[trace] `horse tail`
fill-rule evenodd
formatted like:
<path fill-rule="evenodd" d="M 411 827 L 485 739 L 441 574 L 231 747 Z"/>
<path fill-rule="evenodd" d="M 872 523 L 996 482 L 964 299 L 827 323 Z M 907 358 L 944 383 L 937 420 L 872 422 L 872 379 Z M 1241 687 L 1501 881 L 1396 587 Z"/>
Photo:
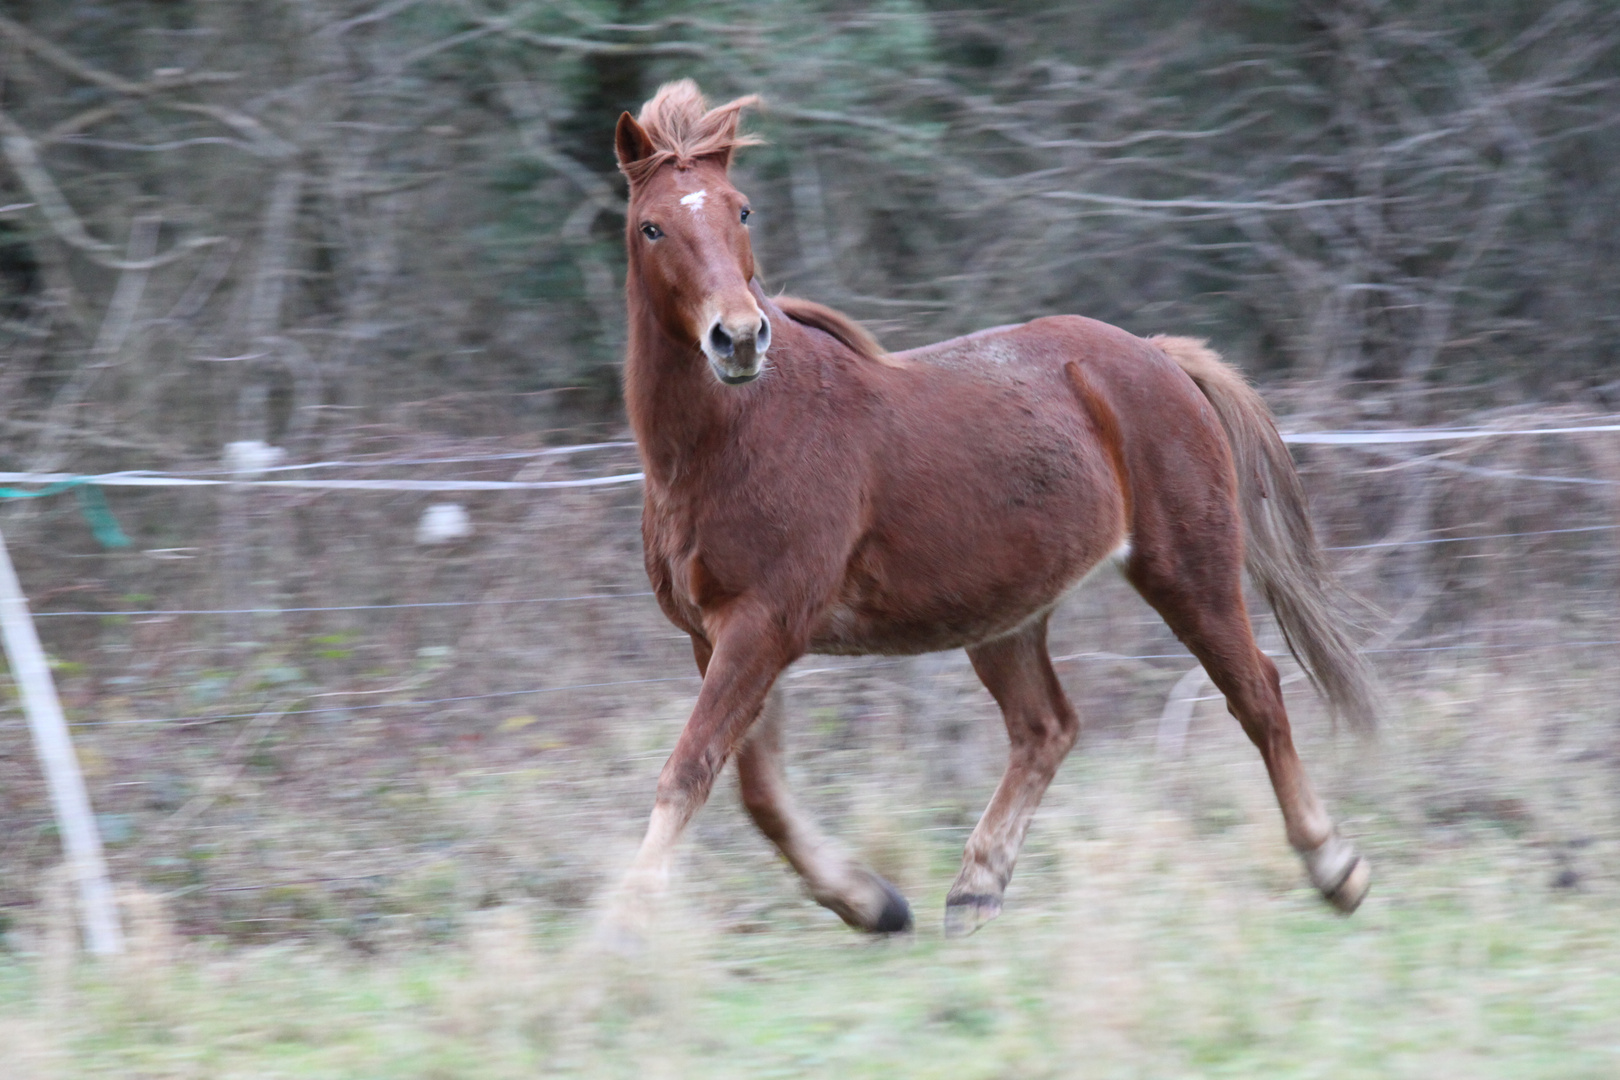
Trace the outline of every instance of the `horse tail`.
<path fill-rule="evenodd" d="M 1383 706 L 1377 681 L 1348 630 L 1355 624 L 1349 613 L 1351 598 L 1331 574 L 1311 523 L 1306 497 L 1297 472 L 1264 401 L 1237 369 L 1227 364 L 1201 340 L 1158 335 L 1149 339 L 1191 377 L 1217 414 L 1232 451 L 1245 534 L 1245 566 L 1276 615 L 1288 647 L 1335 715 L 1364 732 L 1375 728 Z"/>

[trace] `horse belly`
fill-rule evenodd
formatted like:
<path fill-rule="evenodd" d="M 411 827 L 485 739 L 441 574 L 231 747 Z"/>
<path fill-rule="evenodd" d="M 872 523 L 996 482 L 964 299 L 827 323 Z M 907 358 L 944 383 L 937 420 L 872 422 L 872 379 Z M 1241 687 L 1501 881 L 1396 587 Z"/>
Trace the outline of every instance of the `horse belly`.
<path fill-rule="evenodd" d="M 842 606 L 833 609 L 812 641 L 808 651 L 819 654 L 857 656 L 866 655 L 913 655 L 968 647 L 1003 636 L 1054 607 L 1057 597 L 1046 604 L 1033 608 L 1020 618 L 987 618 L 981 613 L 954 613 L 947 618 L 916 620 L 894 619 Z"/>
<path fill-rule="evenodd" d="M 846 654 L 910 654 L 970 646 L 1006 634 L 1050 609 L 1123 543 L 1124 525 L 1117 499 L 1101 475 L 1076 454 L 1075 468 L 1056 482 L 1032 481 L 1026 474 L 1017 484 L 959 485 L 937 513 L 913 513 L 866 538 L 849 561 L 843 588 L 812 634 L 811 651 Z"/>

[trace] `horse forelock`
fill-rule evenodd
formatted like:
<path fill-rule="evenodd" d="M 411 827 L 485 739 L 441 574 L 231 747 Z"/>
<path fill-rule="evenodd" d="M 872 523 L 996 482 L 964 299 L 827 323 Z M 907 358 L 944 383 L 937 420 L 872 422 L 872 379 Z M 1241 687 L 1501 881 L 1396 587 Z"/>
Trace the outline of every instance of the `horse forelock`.
<path fill-rule="evenodd" d="M 738 148 L 763 143 L 759 136 L 736 133 L 740 112 L 745 108 L 758 106 L 762 99 L 757 95 L 747 95 L 712 109 L 693 79 L 684 79 L 662 85 L 640 111 L 637 121 L 652 143 L 655 152 L 636 161 L 621 164 L 621 169 L 634 185 L 643 182 L 663 165 L 672 163 L 678 168 L 689 168 L 701 159 L 713 158 L 728 166 L 732 152 Z"/>

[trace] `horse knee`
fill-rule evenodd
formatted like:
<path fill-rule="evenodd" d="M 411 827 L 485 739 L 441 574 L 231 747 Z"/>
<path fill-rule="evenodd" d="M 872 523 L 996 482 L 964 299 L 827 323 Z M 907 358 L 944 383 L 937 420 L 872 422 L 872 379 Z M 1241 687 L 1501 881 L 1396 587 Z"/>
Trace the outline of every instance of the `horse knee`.
<path fill-rule="evenodd" d="M 1077 714 L 1071 708 L 1061 710 L 1052 717 L 1045 733 L 1046 744 L 1061 758 L 1071 750 L 1078 739 L 1080 726 Z"/>
<path fill-rule="evenodd" d="M 1051 711 L 1044 711 L 1024 717 L 1016 729 L 1019 736 L 1015 741 L 1014 751 L 1027 758 L 1029 764 L 1054 770 L 1072 748 L 1079 735 L 1079 719 L 1072 709 L 1059 709 Z"/>
<path fill-rule="evenodd" d="M 704 754 L 695 760 L 671 759 L 660 774 L 656 789 L 655 800 L 657 804 L 680 808 L 695 808 L 702 805 L 707 799 L 719 770 Z"/>

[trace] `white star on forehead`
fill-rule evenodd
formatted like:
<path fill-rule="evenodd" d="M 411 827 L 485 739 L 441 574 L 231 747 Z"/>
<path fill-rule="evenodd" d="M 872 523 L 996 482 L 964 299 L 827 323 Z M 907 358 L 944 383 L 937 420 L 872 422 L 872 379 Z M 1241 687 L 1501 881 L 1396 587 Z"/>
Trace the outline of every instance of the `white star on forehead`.
<path fill-rule="evenodd" d="M 700 189 L 681 198 L 679 202 L 689 208 L 695 216 L 701 212 L 707 194 L 706 189 Z"/>

